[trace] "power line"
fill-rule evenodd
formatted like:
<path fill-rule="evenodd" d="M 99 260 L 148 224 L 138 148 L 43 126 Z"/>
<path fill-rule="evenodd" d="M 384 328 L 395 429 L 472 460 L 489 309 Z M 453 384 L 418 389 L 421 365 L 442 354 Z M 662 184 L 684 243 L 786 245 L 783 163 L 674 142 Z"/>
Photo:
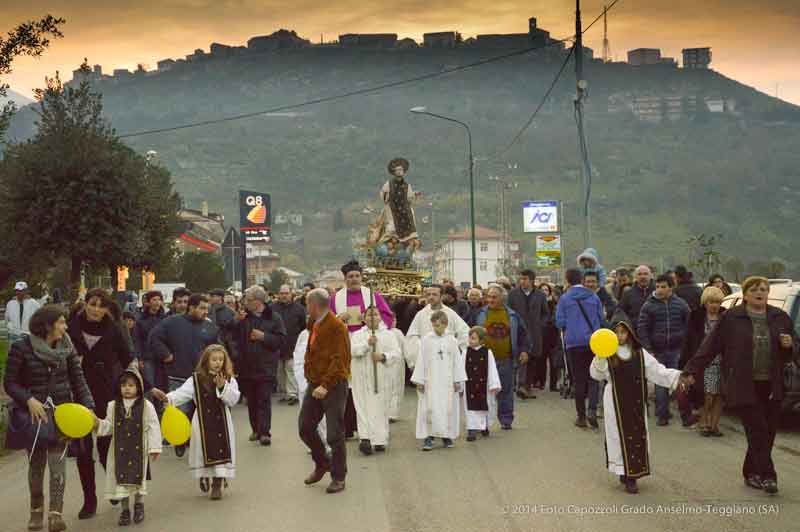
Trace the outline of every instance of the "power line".
<path fill-rule="evenodd" d="M 280 112 L 361 95 L 373 93 L 388 89 L 419 82 L 466 70 L 487 64 L 530 53 L 535 51 L 567 42 L 572 39 L 570 38 L 552 41 L 542 46 L 532 47 L 462 65 L 415 77 L 326 97 L 319 98 L 298 103 L 285 105 L 263 110 L 215 119 L 196 122 L 170 127 L 146 130 L 118 135 L 119 139 L 191 128 L 250 118 L 266 114 Z"/>

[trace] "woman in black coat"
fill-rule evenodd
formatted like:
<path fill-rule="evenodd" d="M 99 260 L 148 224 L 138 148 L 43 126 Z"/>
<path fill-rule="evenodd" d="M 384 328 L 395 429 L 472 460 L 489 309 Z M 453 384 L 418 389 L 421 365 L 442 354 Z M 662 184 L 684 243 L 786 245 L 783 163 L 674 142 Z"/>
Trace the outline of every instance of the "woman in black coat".
<path fill-rule="evenodd" d="M 769 281 L 762 277 L 750 277 L 742 284 L 744 303 L 729 309 L 705 339 L 697 353 L 688 363 L 683 371 L 693 376 L 710 365 L 718 354 L 721 359 L 722 390 L 729 407 L 737 410 L 746 433 L 748 448 L 743 467 L 743 474 L 746 485 L 755 489 L 762 489 L 771 494 L 778 493 L 777 476 L 771 456 L 777 427 L 780 420 L 781 404 L 784 397 L 783 373 L 785 364 L 798 355 L 798 346 L 792 320 L 782 309 L 768 305 Z"/>
<path fill-rule="evenodd" d="M 67 324 L 63 309 L 57 305 L 47 305 L 36 311 L 30 321 L 31 335 L 12 344 L 8 356 L 3 384 L 7 393 L 14 400 L 16 407 L 29 411 L 31 421 L 50 422 L 44 406 L 52 407 L 69 402 L 78 402 L 91 409 L 95 406 L 82 371 L 79 358 L 66 332 Z M 49 531 L 59 531 L 67 529 L 62 518 L 65 478 L 64 443 L 44 445 L 40 442 L 6 442 L 10 448 L 25 447 L 32 448 L 29 466 L 29 488 L 31 507 L 29 530 L 41 530 L 43 526 L 44 502 L 43 484 L 45 467 L 49 467 Z M 8 435 L 10 440 L 13 433 L 9 430 Z"/>
<path fill-rule="evenodd" d="M 114 383 L 123 370 L 134 360 L 127 333 L 119 320 L 121 313 L 118 306 L 107 292 L 101 289 L 92 289 L 86 295 L 84 308 L 76 314 L 69 326 L 68 333 L 80 357 L 84 375 L 95 402 L 95 413 L 100 419 L 105 417 L 108 402 L 114 399 L 115 395 Z M 80 440 L 77 462 L 78 469 L 84 494 L 84 504 L 79 513 L 79 519 L 86 519 L 95 515 L 97 506 L 95 475 L 93 452 L 94 444 L 92 434 Z M 98 458 L 105 469 L 111 441 L 111 437 L 97 437 Z"/>

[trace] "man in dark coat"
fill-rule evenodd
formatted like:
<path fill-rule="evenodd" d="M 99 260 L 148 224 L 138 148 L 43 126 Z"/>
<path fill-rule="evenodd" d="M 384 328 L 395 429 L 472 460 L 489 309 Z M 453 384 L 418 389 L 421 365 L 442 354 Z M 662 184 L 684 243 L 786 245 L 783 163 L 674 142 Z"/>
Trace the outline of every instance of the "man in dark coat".
<path fill-rule="evenodd" d="M 465 321 L 469 312 L 469 307 L 466 301 L 458 298 L 458 293 L 455 287 L 451 286 L 444 287 L 442 302 L 454 311 Z"/>
<path fill-rule="evenodd" d="M 677 285 L 674 291 L 675 295 L 684 300 L 688 305 L 691 311 L 695 311 L 700 308 L 700 301 L 702 294 L 702 289 L 694 282 L 692 273 L 687 270 L 685 266 L 678 266 L 674 269 L 677 280 Z"/>
<path fill-rule="evenodd" d="M 277 302 L 271 305 L 272 311 L 280 316 L 286 330 L 286 336 L 280 348 L 280 358 L 277 369 L 278 389 L 284 391 L 285 395 L 279 402 L 288 402 L 289 406 L 298 404 L 298 385 L 294 374 L 293 361 L 294 350 L 300 333 L 307 326 L 306 309 L 296 301 L 292 300 L 291 288 L 287 285 L 282 285 L 279 290 Z"/>
<path fill-rule="evenodd" d="M 133 338 L 135 350 L 138 354 L 143 365 L 143 378 L 162 390 L 169 389 L 166 367 L 151 352 L 148 340 L 150 332 L 164 319 L 166 314 L 163 305 L 163 294 L 159 291 L 148 291 L 143 298 L 144 308 L 136 322 L 133 332 Z"/>
<path fill-rule="evenodd" d="M 518 286 L 510 291 L 508 297 L 508 306 L 520 316 L 525 324 L 531 346 L 531 359 L 526 363 L 521 363 L 518 372 L 518 389 L 517 394 L 521 399 L 536 398 L 531 392 L 534 384 L 545 382 L 546 362 L 542 355 L 542 328 L 549 314 L 549 310 L 545 296 L 543 292 L 535 288 L 535 272 L 527 269 L 521 272 L 518 281 Z"/>
<path fill-rule="evenodd" d="M 624 311 L 631 323 L 637 323 L 641 309 L 645 302 L 655 290 L 655 285 L 652 279 L 652 273 L 649 267 L 645 265 L 641 265 L 635 269 L 635 281 L 633 285 L 625 291 L 619 304 L 619 308 Z"/>
<path fill-rule="evenodd" d="M 281 347 L 286 337 L 286 330 L 280 316 L 267 306 L 267 293 L 261 286 L 253 286 L 245 291 L 245 302 L 246 310 L 240 310 L 236 317 L 228 326 L 239 354 L 238 379 L 246 397 L 250 422 L 252 431 L 250 441 L 258 440 L 261 445 L 267 446 L 271 444 L 271 395 L 276 376 Z"/>

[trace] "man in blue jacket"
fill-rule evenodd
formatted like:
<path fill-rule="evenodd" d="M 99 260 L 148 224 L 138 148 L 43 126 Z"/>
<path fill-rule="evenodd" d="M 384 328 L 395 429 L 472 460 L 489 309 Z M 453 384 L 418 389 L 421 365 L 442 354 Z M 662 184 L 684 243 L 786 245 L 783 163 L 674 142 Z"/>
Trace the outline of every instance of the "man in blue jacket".
<path fill-rule="evenodd" d="M 514 417 L 514 392 L 516 368 L 520 365 L 528 362 L 531 346 L 525 323 L 517 313 L 506 305 L 507 293 L 501 285 L 493 285 L 488 288 L 486 297 L 488 305 L 482 309 L 477 318 L 476 323 L 487 330 L 487 336 L 485 344 L 493 352 L 501 383 L 501 391 L 497 394 L 498 410 L 498 419 L 503 430 L 511 430 Z"/>
<path fill-rule="evenodd" d="M 581 270 L 574 268 L 566 271 L 565 277 L 569 288 L 559 301 L 556 311 L 556 326 L 565 333 L 565 343 L 568 357 L 571 361 L 572 379 L 575 386 L 575 396 L 577 416 L 575 425 L 584 429 L 587 425 L 586 396 L 589 395 L 588 423 L 594 428 L 598 427 L 596 413 L 598 400 L 596 389 L 597 383 L 589 377 L 589 368 L 594 356 L 589 347 L 591 335 L 605 324 L 603 306 L 596 293 L 582 285 L 583 277 Z"/>
<path fill-rule="evenodd" d="M 643 305 L 638 319 L 637 332 L 643 347 L 667 368 L 677 369 L 683 344 L 687 334 L 690 311 L 689 305 L 679 297 L 673 294 L 674 282 L 670 276 L 662 275 L 657 278 L 655 291 Z M 659 426 L 669 425 L 669 390 L 656 385 L 656 414 Z M 684 425 L 688 426 L 691 421 L 691 412 L 683 414 Z"/>

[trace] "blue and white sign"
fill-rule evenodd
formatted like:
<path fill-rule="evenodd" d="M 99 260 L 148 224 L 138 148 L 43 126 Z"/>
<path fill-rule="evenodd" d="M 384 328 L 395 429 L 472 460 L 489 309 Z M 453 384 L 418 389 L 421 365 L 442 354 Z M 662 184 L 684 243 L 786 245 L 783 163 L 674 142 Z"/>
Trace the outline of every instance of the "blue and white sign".
<path fill-rule="evenodd" d="M 559 231 L 558 214 L 558 201 L 540 201 L 542 202 L 529 201 L 522 204 L 523 209 L 524 229 L 524 233 L 550 233 Z"/>

